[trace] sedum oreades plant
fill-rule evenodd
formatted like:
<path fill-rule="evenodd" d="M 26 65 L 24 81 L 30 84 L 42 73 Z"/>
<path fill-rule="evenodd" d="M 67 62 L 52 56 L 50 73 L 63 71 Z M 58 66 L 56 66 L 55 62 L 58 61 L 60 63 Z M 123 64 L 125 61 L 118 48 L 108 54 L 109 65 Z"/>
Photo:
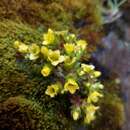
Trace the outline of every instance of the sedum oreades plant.
<path fill-rule="evenodd" d="M 19 41 L 15 41 L 14 45 L 18 52 L 22 54 L 27 60 L 38 61 L 40 60 L 42 64 L 41 70 L 40 70 L 42 76 L 48 78 L 53 75 L 53 81 L 50 81 L 50 85 L 46 86 L 46 89 L 45 94 L 53 98 L 60 94 L 64 94 L 68 95 L 71 103 L 71 114 L 73 119 L 76 120 L 83 119 L 86 124 L 90 123 L 95 119 L 97 110 L 99 109 L 98 102 L 101 97 L 103 97 L 102 93 L 103 85 L 98 81 L 98 77 L 102 74 L 98 71 L 94 69 L 96 68 L 91 64 L 88 64 L 82 63 L 81 58 L 82 56 L 87 54 L 87 42 L 84 40 L 78 39 L 75 35 L 70 33 L 67 31 L 54 31 L 50 29 L 49 28 L 47 33 L 43 34 L 43 41 L 40 45 L 35 43 L 34 43 L 30 45 L 25 44 Z"/>

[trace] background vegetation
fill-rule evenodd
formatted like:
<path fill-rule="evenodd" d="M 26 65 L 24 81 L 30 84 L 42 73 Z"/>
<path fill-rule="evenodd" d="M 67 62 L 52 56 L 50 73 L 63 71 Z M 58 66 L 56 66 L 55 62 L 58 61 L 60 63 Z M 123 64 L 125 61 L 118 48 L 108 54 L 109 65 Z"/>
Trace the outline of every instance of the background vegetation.
<path fill-rule="evenodd" d="M 7 0 L 1 0 L 0 3 L 0 116 L 0 129 L 3 130 L 18 130 L 16 129 L 22 130 L 26 129 L 33 130 L 72 130 L 73 122 L 67 117 L 69 116 L 66 105 L 66 99 L 63 101 L 57 100 L 53 100 L 44 94 L 45 89 L 44 85 L 50 81 L 41 81 L 40 77 L 35 73 L 31 73 L 24 71 L 23 66 L 19 67 L 17 63 L 22 61 L 16 61 L 16 57 L 21 57 L 15 53 L 13 46 L 14 41 L 18 39 L 26 43 L 39 43 L 42 39 L 43 32 L 47 30 L 48 27 L 52 28 L 56 30 L 62 30 L 66 29 L 77 34 L 81 37 L 85 39 L 89 42 L 89 52 L 94 51 L 102 35 L 101 32 L 102 26 L 102 19 L 100 9 L 100 4 L 98 0 L 75 0 L 75 2 L 72 0 Z M 92 126 L 89 126 L 90 129 L 99 130 L 119 130 L 121 127 L 124 119 L 123 114 L 123 106 L 122 102 L 119 97 L 119 93 L 116 89 L 110 89 L 109 85 L 114 88 L 115 85 L 111 84 L 105 86 L 107 87 L 104 93 L 105 97 L 101 102 L 101 112 L 97 114 L 99 114 L 99 118 L 97 122 L 94 122 Z M 111 81 L 104 81 L 104 84 L 107 84 L 111 82 Z M 18 122 L 15 125 L 14 122 Z"/>

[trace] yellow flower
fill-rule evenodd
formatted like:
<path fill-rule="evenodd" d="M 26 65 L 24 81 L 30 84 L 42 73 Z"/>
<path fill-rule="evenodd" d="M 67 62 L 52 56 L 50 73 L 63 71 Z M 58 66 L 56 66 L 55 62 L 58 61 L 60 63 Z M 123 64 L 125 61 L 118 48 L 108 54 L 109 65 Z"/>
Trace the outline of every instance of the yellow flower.
<path fill-rule="evenodd" d="M 77 89 L 78 91 L 79 87 L 77 83 L 74 79 L 70 78 L 71 79 L 68 79 L 64 86 L 64 90 L 67 91 L 68 91 L 72 94 L 74 94 L 76 91 Z"/>
<path fill-rule="evenodd" d="M 64 65 L 66 68 L 72 68 L 73 66 L 76 61 L 76 57 L 71 58 L 68 56 L 65 58 Z"/>
<path fill-rule="evenodd" d="M 94 71 L 93 74 L 94 77 L 96 78 L 100 76 L 101 76 L 101 72 L 99 71 Z"/>
<path fill-rule="evenodd" d="M 87 42 L 84 40 L 79 40 L 75 43 L 77 43 L 77 47 L 83 50 L 85 50 L 86 46 L 87 46 Z"/>
<path fill-rule="evenodd" d="M 44 40 L 42 44 L 45 45 L 49 45 L 54 43 L 55 39 L 55 35 L 53 31 L 54 30 L 48 29 L 48 32 L 47 33 L 43 35 Z"/>
<path fill-rule="evenodd" d="M 22 53 L 27 53 L 28 51 L 28 45 L 21 43 L 18 48 L 18 51 Z"/>
<path fill-rule="evenodd" d="M 61 84 L 59 82 L 54 84 L 53 84 L 47 87 L 47 90 L 45 92 L 46 95 L 48 95 L 53 98 L 54 97 L 57 95 L 61 88 Z"/>
<path fill-rule="evenodd" d="M 29 53 L 36 55 L 38 55 L 40 52 L 40 47 L 36 44 L 32 44 L 29 48 Z"/>
<path fill-rule="evenodd" d="M 87 89 L 90 89 L 91 85 L 91 83 L 89 82 L 85 82 L 84 84 Z"/>
<path fill-rule="evenodd" d="M 45 77 L 49 76 L 52 70 L 51 66 L 50 66 L 46 64 L 47 65 L 44 65 L 41 71 L 41 74 Z"/>
<path fill-rule="evenodd" d="M 29 58 L 31 60 L 35 60 L 39 58 L 39 55 L 29 54 L 27 54 L 26 58 Z"/>
<path fill-rule="evenodd" d="M 95 67 L 93 65 L 81 64 L 81 69 L 78 70 L 78 74 L 81 76 L 87 73 L 91 73 L 94 69 Z"/>
<path fill-rule="evenodd" d="M 67 54 L 72 54 L 73 53 L 75 49 L 75 45 L 71 43 L 66 43 L 64 46 L 65 50 Z"/>
<path fill-rule="evenodd" d="M 81 68 L 83 68 L 83 71 L 88 73 L 94 70 L 95 67 L 93 65 L 81 64 Z"/>
<path fill-rule="evenodd" d="M 19 41 L 15 41 L 14 43 L 14 47 L 17 49 L 18 49 L 21 43 Z"/>
<path fill-rule="evenodd" d="M 73 110 L 72 112 L 72 116 L 74 120 L 78 120 L 80 116 L 80 111 L 76 110 Z"/>
<path fill-rule="evenodd" d="M 94 69 L 95 67 L 93 65 L 81 64 L 81 70 L 79 72 L 80 77 L 81 76 L 87 73 L 91 73 Z"/>
<path fill-rule="evenodd" d="M 76 38 L 75 34 L 69 34 L 66 38 L 67 41 L 72 41 L 76 40 Z"/>
<path fill-rule="evenodd" d="M 32 44 L 29 48 L 29 52 L 28 56 L 30 60 L 34 60 L 38 58 L 39 56 L 40 51 L 40 47 L 36 44 Z"/>
<path fill-rule="evenodd" d="M 58 50 L 54 50 L 56 51 L 49 50 L 48 57 L 49 62 L 50 61 L 53 66 L 57 66 L 58 64 L 63 62 L 65 59 L 65 57 L 60 55 L 60 51 Z"/>
<path fill-rule="evenodd" d="M 98 102 L 99 98 L 102 97 L 103 97 L 103 95 L 96 91 L 95 91 L 91 93 L 90 93 L 87 100 L 88 103 L 94 102 L 94 103 Z"/>
<path fill-rule="evenodd" d="M 46 57 L 48 56 L 49 49 L 47 47 L 43 46 L 41 48 L 41 52 L 45 58 Z"/>
<path fill-rule="evenodd" d="M 86 115 L 84 119 L 85 123 L 90 124 L 96 117 L 95 116 L 95 112 L 100 108 L 98 107 L 93 105 L 90 105 L 86 106 Z"/>

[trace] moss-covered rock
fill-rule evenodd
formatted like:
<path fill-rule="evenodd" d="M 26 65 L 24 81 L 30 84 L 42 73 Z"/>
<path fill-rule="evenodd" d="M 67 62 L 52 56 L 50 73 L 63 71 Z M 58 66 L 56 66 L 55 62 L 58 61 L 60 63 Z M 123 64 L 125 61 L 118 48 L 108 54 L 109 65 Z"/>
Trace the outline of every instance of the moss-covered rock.
<path fill-rule="evenodd" d="M 42 35 L 44 31 L 49 27 L 58 30 L 68 29 L 69 30 L 80 35 L 82 37 L 88 39 L 89 43 L 88 47 L 90 51 L 93 51 L 97 44 L 97 42 L 100 38 L 100 34 L 99 31 L 101 27 L 101 16 L 99 8 L 99 0 L 76 0 L 75 3 L 71 0 L 10 0 L 1 0 L 0 3 L 0 68 L 0 108 L 0 129 L 5 130 L 13 130 L 17 129 L 22 130 L 26 129 L 33 130 L 71 130 L 72 122 L 65 115 L 69 115 L 66 111 L 67 106 L 66 99 L 63 101 L 59 100 L 51 99 L 44 94 L 46 88 L 45 83 L 50 81 L 45 81 L 36 75 L 30 75 L 26 69 L 19 67 L 17 63 L 22 61 L 16 61 L 16 57 L 22 58 L 17 53 L 17 56 L 13 47 L 13 42 L 18 39 L 28 44 L 33 43 L 37 43 L 39 44 L 42 40 Z M 116 97 L 107 95 L 102 102 L 101 113 L 103 113 L 100 117 L 98 122 L 93 126 L 95 130 L 119 130 L 121 126 L 123 119 L 123 105 L 121 101 Z M 23 94 L 27 99 L 18 96 Z M 105 90 L 109 92 L 109 89 Z M 32 101 L 29 100 L 36 100 Z M 110 90 L 113 91 L 113 89 Z"/>
<path fill-rule="evenodd" d="M 121 130 L 123 126 L 125 119 L 125 112 L 124 105 L 123 101 L 120 96 L 121 96 L 121 86 L 116 74 L 115 73 L 111 73 L 107 78 L 103 80 L 104 88 L 104 96 L 101 101 L 100 104 L 100 109 L 98 114 L 97 112 L 97 119 L 95 123 L 94 121 L 90 129 L 95 130 Z"/>
<path fill-rule="evenodd" d="M 68 24 L 70 24 L 71 18 L 60 3 L 55 1 L 51 2 L 43 1 L 39 3 L 38 1 L 34 0 L 3 0 L 1 1 L 0 2 L 0 18 L 3 19 L 9 19 L 15 21 L 22 21 L 23 23 L 27 23 L 34 26 L 43 25 L 46 27 L 48 27 L 48 26 L 52 28 L 53 26 L 56 30 L 57 27 L 56 24 L 63 28 L 71 26 Z"/>
<path fill-rule="evenodd" d="M 0 22 L 1 31 L 0 36 L 0 64 L 1 68 L 0 75 L 0 101 L 1 103 L 5 101 L 4 105 L 5 104 L 8 104 L 12 99 L 12 104 L 14 102 L 13 101 L 17 101 L 20 99 L 14 98 L 9 99 L 7 98 L 22 95 L 24 95 L 24 97 L 34 100 L 38 103 L 39 103 L 42 109 L 42 112 L 44 112 L 44 129 L 48 130 L 52 129 L 53 130 L 59 130 L 63 129 L 68 130 L 71 128 L 69 123 L 63 110 L 62 112 L 61 109 L 60 101 L 51 100 L 48 96 L 45 95 L 45 91 L 47 83 L 48 81 L 44 81 L 43 78 L 40 77 L 39 73 L 37 76 L 34 69 L 34 74 L 32 74 L 32 70 L 31 69 L 31 74 L 27 71 L 30 71 L 25 67 L 24 69 L 24 66 L 20 66 L 22 61 L 22 59 L 18 61 L 17 62 L 16 57 L 19 57 L 16 53 L 13 46 L 13 42 L 18 39 L 20 39 L 26 43 L 31 43 L 35 42 L 40 43 L 42 39 L 41 40 L 43 30 L 36 30 L 32 28 L 25 24 L 19 23 L 19 24 L 15 22 L 9 20 L 5 20 L 5 21 Z M 28 107 L 31 107 L 31 104 L 28 104 Z"/>
<path fill-rule="evenodd" d="M 71 14 L 74 25 L 74 28 L 76 28 L 78 34 L 80 34 L 80 36 L 84 38 L 88 41 L 89 41 L 89 45 L 88 49 L 91 53 L 94 50 L 97 45 L 97 44 L 103 35 L 103 33 L 101 33 L 102 27 L 102 20 L 101 5 L 100 0 L 79 0 L 81 1 L 77 0 L 73 1 L 74 0 L 64 0 L 64 3 L 63 3 L 67 9 L 70 13 Z"/>
<path fill-rule="evenodd" d="M 59 114 L 53 112 L 53 117 L 52 114 L 50 111 L 46 112 L 45 111 L 41 106 L 34 101 L 28 100 L 25 98 L 21 96 L 16 96 L 18 97 L 11 97 L 4 102 L 2 103 L 0 103 L 0 129 L 3 130 L 26 130 L 24 129 L 33 130 L 62 130 L 72 130 L 70 129 L 68 124 L 69 123 L 65 124 L 67 121 L 65 118 L 61 117 L 62 119 L 62 121 L 59 117 L 58 119 L 56 114 Z"/>
<path fill-rule="evenodd" d="M 0 22 L 0 29 L 1 27 L 0 36 L 0 69 L 1 67 L 0 76 L 0 101 L 1 101 L 11 96 L 15 96 L 21 94 L 31 95 L 31 94 L 38 84 L 36 83 L 38 82 L 33 80 L 35 79 L 29 79 L 27 74 L 21 71 L 21 69 L 17 66 L 16 57 L 16 53 L 13 47 L 13 42 L 19 38 L 23 41 L 30 42 L 36 42 L 40 41 L 40 33 L 37 32 L 39 31 L 34 31 L 34 30 L 25 25 L 16 23 L 11 21 L 5 20 L 7 21 L 4 21 Z"/>
<path fill-rule="evenodd" d="M 42 130 L 44 128 L 44 124 L 43 120 L 44 114 L 42 111 L 41 107 L 34 102 L 28 100 L 22 97 L 11 97 L 6 101 L 0 104 L 0 129 L 3 130 L 21 130 L 29 129 L 30 130 Z"/>
<path fill-rule="evenodd" d="M 0 3 L 0 20 L 3 19 L 9 19 L 15 21 L 24 23 L 32 25 L 33 27 L 44 26 L 45 28 L 49 27 L 53 29 L 60 30 L 68 29 L 68 30 L 78 34 L 89 41 L 90 49 L 88 50 L 92 51 L 94 50 L 101 36 L 102 18 L 100 8 L 100 1 L 98 0 L 90 1 L 92 0 L 75 0 L 75 2 L 72 0 L 22 0 L 1 0 Z"/>
<path fill-rule="evenodd" d="M 124 106 L 122 101 L 121 98 L 120 98 L 116 95 L 106 93 L 104 96 L 104 98 L 101 102 L 101 103 L 100 107 L 101 106 L 99 115 L 97 121 L 92 125 L 90 129 L 95 130 L 121 130 L 124 123 L 125 116 L 124 111 Z"/>

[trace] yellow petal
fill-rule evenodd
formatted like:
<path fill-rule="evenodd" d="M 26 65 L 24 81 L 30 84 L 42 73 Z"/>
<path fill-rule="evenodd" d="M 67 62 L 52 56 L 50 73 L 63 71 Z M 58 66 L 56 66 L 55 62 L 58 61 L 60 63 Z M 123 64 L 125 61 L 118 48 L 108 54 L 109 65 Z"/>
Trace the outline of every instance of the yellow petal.
<path fill-rule="evenodd" d="M 94 77 L 96 78 L 100 76 L 101 76 L 101 72 L 99 71 L 94 71 L 93 74 Z"/>
<path fill-rule="evenodd" d="M 29 53 L 34 55 L 38 55 L 40 52 L 40 48 L 37 44 L 33 44 L 29 46 Z"/>
<path fill-rule="evenodd" d="M 95 104 L 99 99 L 99 98 L 103 97 L 103 95 L 96 91 L 95 91 L 91 93 L 90 93 L 87 100 L 88 103 L 94 102 Z"/>
<path fill-rule="evenodd" d="M 51 96 L 49 97 L 54 97 L 56 95 L 55 90 L 52 86 L 48 86 L 47 91 L 46 89 L 45 94 Z"/>
<path fill-rule="evenodd" d="M 71 43 L 66 43 L 64 46 L 65 50 L 67 54 L 70 54 L 74 52 L 75 45 Z"/>
<path fill-rule="evenodd" d="M 81 64 L 81 68 L 82 68 L 84 72 L 89 73 L 94 70 L 95 67 L 93 65 Z"/>
<path fill-rule="evenodd" d="M 85 50 L 86 46 L 87 46 L 87 42 L 84 40 L 79 40 L 75 43 L 77 43 L 77 47 L 82 48 L 80 49 Z"/>
<path fill-rule="evenodd" d="M 95 116 L 95 112 L 100 108 L 97 106 L 91 105 L 87 105 L 89 106 L 86 106 L 86 115 L 84 119 L 85 123 L 90 124 L 96 117 Z"/>
<path fill-rule="evenodd" d="M 39 55 L 29 54 L 28 53 L 27 58 L 29 58 L 31 60 L 35 60 L 39 58 Z"/>
<path fill-rule="evenodd" d="M 46 56 L 47 58 L 49 51 L 49 49 L 47 47 L 43 46 L 41 48 L 41 52 L 45 58 Z"/>
<path fill-rule="evenodd" d="M 48 45 L 53 44 L 55 39 L 55 35 L 53 31 L 54 30 L 48 29 L 48 32 L 47 33 L 43 35 L 43 38 L 44 40 L 42 44 L 44 45 Z"/>
<path fill-rule="evenodd" d="M 74 79 L 68 79 L 64 86 L 64 90 L 67 91 L 68 91 L 72 94 L 74 94 L 75 93 L 78 88 L 79 90 L 79 87 L 77 83 Z"/>
<path fill-rule="evenodd" d="M 28 51 L 28 45 L 21 43 L 19 46 L 18 51 L 19 49 L 19 52 L 23 53 L 27 53 Z"/>
<path fill-rule="evenodd" d="M 45 77 L 49 76 L 52 70 L 52 68 L 48 65 L 44 65 L 41 71 L 41 74 Z"/>
<path fill-rule="evenodd" d="M 55 50 L 55 51 L 50 50 L 48 54 L 48 59 L 51 63 L 52 65 L 57 66 L 58 64 L 63 62 L 65 58 L 63 58 L 65 57 L 60 55 L 60 51 L 59 50 Z"/>
<path fill-rule="evenodd" d="M 78 120 L 80 115 L 81 114 L 77 111 L 74 111 L 72 114 L 74 120 Z"/>
<path fill-rule="evenodd" d="M 68 69 L 72 68 L 76 61 L 76 57 L 70 58 L 68 55 L 66 58 L 65 56 L 64 66 Z"/>
<path fill-rule="evenodd" d="M 61 88 L 61 84 L 58 82 L 56 83 L 51 85 L 47 87 L 47 91 L 46 89 L 45 94 L 50 96 L 51 97 L 55 97 L 57 95 Z"/>
<path fill-rule="evenodd" d="M 21 43 L 19 41 L 15 41 L 14 43 L 14 47 L 17 49 L 18 49 Z"/>

